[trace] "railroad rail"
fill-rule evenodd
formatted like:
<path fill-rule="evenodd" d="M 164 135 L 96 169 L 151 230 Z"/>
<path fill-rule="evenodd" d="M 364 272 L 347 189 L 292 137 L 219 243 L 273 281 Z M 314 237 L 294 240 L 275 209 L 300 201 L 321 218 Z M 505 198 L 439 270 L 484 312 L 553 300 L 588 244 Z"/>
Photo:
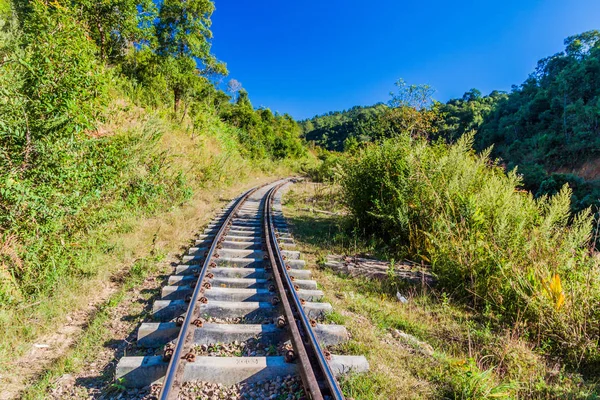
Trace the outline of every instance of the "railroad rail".
<path fill-rule="evenodd" d="M 297 251 L 282 214 L 281 205 L 282 188 L 290 183 L 289 178 L 251 189 L 229 204 L 206 229 L 177 268 L 162 291 L 162 299 L 154 303 L 152 318 L 160 322 L 143 323 L 139 328 L 137 345 L 142 348 L 164 349 L 163 355 L 123 357 L 117 365 L 116 376 L 126 387 L 142 387 L 162 381 L 159 399 L 177 399 L 187 383 L 197 381 L 228 385 L 268 382 L 285 376 L 300 376 L 305 395 L 312 399 L 344 399 L 335 376 L 353 370 L 360 372 L 369 368 L 363 356 L 333 356 L 324 348 L 347 341 L 348 333 L 343 326 L 318 322 L 331 310 L 331 305 L 322 301 L 323 295 Z M 218 356 L 208 351 L 209 347 L 231 343 L 248 347 L 251 343 L 262 349 L 270 349 L 264 355 L 251 352 Z"/>

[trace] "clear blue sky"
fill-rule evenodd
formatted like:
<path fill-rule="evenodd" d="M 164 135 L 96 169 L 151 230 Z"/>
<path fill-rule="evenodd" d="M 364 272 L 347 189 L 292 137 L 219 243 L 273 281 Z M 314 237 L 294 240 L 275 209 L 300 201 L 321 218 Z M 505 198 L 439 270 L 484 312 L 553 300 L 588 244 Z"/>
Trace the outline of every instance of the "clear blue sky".
<path fill-rule="evenodd" d="M 403 78 L 409 83 L 428 83 L 437 90 L 434 97 L 441 101 L 460 96 L 472 87 L 479 88 L 485 95 L 495 89 L 510 90 L 511 84 L 521 84 L 535 67 L 537 60 L 563 50 L 563 38 L 592 29 L 600 29 L 600 0 L 549 0 L 457 1 L 347 0 L 264 0 L 258 1 L 236 0 L 215 0 L 216 10 L 213 16 L 213 54 L 227 63 L 231 78 L 239 80 L 248 91 L 254 106 L 265 106 L 281 113 L 288 113 L 299 119 L 330 111 L 387 101 L 396 79 Z"/>

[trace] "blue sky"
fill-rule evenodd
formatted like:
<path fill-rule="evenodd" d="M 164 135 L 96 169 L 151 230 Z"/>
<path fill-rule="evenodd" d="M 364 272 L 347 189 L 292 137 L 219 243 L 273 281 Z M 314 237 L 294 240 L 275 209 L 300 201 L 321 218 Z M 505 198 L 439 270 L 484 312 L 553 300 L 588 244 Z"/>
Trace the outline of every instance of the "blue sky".
<path fill-rule="evenodd" d="M 330 111 L 346 109 L 356 105 L 368 105 L 387 100 L 396 80 L 401 77 L 411 84 L 428 83 L 436 89 L 435 98 L 441 101 L 460 96 L 474 86 L 486 94 L 495 89 L 510 90 L 511 84 L 521 84 L 534 68 L 538 60 L 563 50 L 563 38 L 592 29 L 600 29 L 600 0 L 582 0 L 424 1 L 380 0 L 363 1 L 349 0 L 304 0 L 300 1 L 274 0 L 215 0 L 216 10 L 213 16 L 213 53 L 229 67 L 230 77 L 239 80 L 248 91 L 254 106 L 264 106 L 299 119 Z"/>

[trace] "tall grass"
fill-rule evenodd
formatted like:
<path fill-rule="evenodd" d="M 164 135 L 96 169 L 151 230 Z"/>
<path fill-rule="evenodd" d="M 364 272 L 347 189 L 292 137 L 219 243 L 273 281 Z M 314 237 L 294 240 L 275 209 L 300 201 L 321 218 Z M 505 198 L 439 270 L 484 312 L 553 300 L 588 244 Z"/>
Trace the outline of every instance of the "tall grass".
<path fill-rule="evenodd" d="M 422 139 L 401 136 L 367 148 L 347 160 L 342 181 L 343 195 L 360 228 L 385 240 L 397 253 L 430 263 L 443 289 L 453 296 L 485 312 L 486 316 L 496 323 L 512 325 L 517 333 L 525 336 L 553 354 L 563 355 L 573 365 L 595 366 L 598 361 L 598 339 L 600 320 L 600 287 L 598 261 L 590 246 L 594 218 L 588 210 L 577 215 L 570 215 L 570 189 L 565 186 L 556 196 L 534 199 L 531 194 L 519 189 L 522 183 L 516 172 L 506 174 L 504 170 L 489 159 L 489 152 L 477 155 L 472 151 L 473 137 L 468 135 L 453 145 L 442 143 L 431 144 Z"/>

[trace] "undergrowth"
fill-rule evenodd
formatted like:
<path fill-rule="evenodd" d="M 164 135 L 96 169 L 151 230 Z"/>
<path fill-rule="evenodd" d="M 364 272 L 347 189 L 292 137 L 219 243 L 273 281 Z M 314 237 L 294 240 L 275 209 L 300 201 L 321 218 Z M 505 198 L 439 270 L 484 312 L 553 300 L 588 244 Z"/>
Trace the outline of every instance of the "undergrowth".
<path fill-rule="evenodd" d="M 325 255 L 330 254 L 370 254 L 385 259 L 401 259 L 398 254 L 382 247 L 383 243 L 353 229 L 352 217 L 342 214 L 343 206 L 337 185 L 308 183 L 295 186 L 284 198 L 284 210 L 301 251 L 309 263 L 321 267 L 313 271 L 335 312 L 328 316 L 330 322 L 344 324 L 351 333 L 351 341 L 331 349 L 334 354 L 363 354 L 370 362 L 370 371 L 366 374 L 350 375 L 341 381 L 346 396 L 358 399 L 403 399 L 436 398 L 461 399 L 557 399 L 598 399 L 598 380 L 583 369 L 579 371 L 563 359 L 550 354 L 538 345 L 535 339 L 523 334 L 524 327 L 521 321 L 502 326 L 468 302 L 459 301 L 441 287 L 431 287 L 390 280 L 378 281 L 342 275 L 325 267 Z M 403 341 L 394 336 L 394 331 L 401 331 L 431 346 L 432 352 L 413 341 Z M 409 299 L 407 304 L 400 303 L 395 297 L 398 290 Z M 312 207 L 333 212 L 329 214 L 315 212 Z"/>
<path fill-rule="evenodd" d="M 508 174 L 488 158 L 487 153 L 476 155 L 472 149 L 472 136 L 463 136 L 456 144 L 430 143 L 425 140 L 404 135 L 368 147 L 347 159 L 341 180 L 343 201 L 348 207 L 360 232 L 374 235 L 387 244 L 393 254 L 430 264 L 439 281 L 440 287 L 454 300 L 468 305 L 479 312 L 491 323 L 500 326 L 514 326 L 518 334 L 535 344 L 540 351 L 560 357 L 573 368 L 592 374 L 598 369 L 600 354 L 597 338 L 600 333 L 600 311 L 597 300 L 600 295 L 600 281 L 597 257 L 592 245 L 593 219 L 589 209 L 575 216 L 570 213 L 570 191 L 567 186 L 555 196 L 536 199 L 529 193 L 520 189 L 521 179 L 514 171 Z"/>

